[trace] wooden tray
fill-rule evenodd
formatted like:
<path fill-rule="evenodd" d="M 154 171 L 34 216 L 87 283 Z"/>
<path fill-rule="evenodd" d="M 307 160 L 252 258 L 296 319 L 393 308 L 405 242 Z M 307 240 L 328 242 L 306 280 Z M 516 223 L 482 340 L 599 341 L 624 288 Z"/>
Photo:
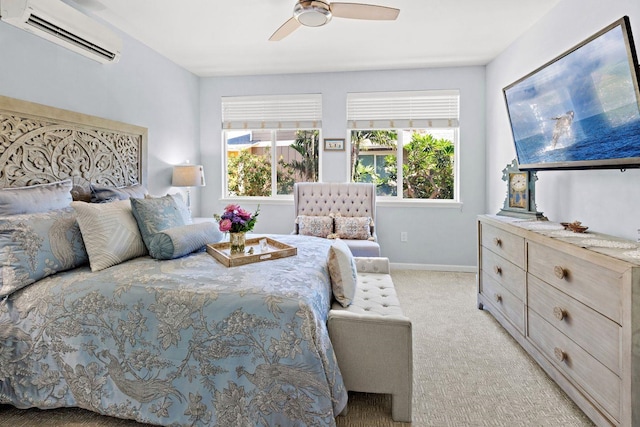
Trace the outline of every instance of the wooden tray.
<path fill-rule="evenodd" d="M 230 242 L 224 242 L 212 244 L 208 244 L 206 249 L 208 253 L 225 266 L 230 267 L 239 266 L 259 262 L 293 256 L 297 255 L 297 248 L 267 237 L 259 237 L 255 238 L 247 238 L 245 244 L 245 254 L 230 254 Z M 260 242 L 262 240 L 266 240 L 267 244 L 267 249 L 262 252 Z M 251 248 L 253 248 L 253 254 L 248 253 Z"/>

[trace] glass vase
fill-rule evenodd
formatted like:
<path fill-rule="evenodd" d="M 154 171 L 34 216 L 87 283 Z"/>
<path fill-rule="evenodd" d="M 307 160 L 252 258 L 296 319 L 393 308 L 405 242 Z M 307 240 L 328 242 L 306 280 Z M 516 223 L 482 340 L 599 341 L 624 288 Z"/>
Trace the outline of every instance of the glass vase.
<path fill-rule="evenodd" d="M 246 232 L 230 232 L 230 252 L 233 256 L 233 254 L 244 254 L 245 248 Z"/>

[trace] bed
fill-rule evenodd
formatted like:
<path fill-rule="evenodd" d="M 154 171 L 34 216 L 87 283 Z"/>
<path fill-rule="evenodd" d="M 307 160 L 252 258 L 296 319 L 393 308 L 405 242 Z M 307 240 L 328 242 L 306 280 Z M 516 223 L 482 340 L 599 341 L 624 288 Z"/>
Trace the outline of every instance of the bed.
<path fill-rule="evenodd" d="M 157 260 L 145 254 L 95 270 L 93 260 L 82 262 L 80 243 L 69 234 L 57 234 L 47 241 L 52 251 L 67 254 L 73 261 L 45 265 L 38 280 L 16 280 L 8 243 L 0 248 L 3 254 L 0 293 L 0 403 L 23 408 L 81 407 L 101 414 L 159 425 L 283 425 L 335 426 L 335 416 L 345 408 L 347 397 L 326 328 L 332 293 L 326 262 L 331 242 L 325 239 L 291 235 L 271 237 L 297 247 L 297 256 L 231 268 L 225 267 L 205 252 L 195 252 L 175 259 Z M 125 187 L 144 183 L 146 129 L 0 97 L 0 186 L 4 188 L 39 185 L 71 179 L 74 200 L 88 200 L 91 184 Z M 52 212 L 0 217 L 0 229 L 36 217 L 40 227 L 50 216 L 63 215 L 72 230 L 74 208 L 63 208 Z M 88 252 L 89 248 L 85 228 L 80 227 Z M 121 201 L 103 205 L 114 207 Z"/>

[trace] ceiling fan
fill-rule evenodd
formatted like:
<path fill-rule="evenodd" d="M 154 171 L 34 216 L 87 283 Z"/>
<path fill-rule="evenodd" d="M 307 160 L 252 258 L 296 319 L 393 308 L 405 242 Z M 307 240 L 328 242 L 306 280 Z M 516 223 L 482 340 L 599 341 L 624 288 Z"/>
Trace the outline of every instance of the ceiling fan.
<path fill-rule="evenodd" d="M 273 33 L 269 40 L 272 41 L 279 41 L 289 35 L 302 25 L 312 27 L 318 27 L 326 24 L 334 17 L 367 20 L 395 20 L 401 10 L 394 8 L 369 4 L 334 2 L 330 2 L 327 0 L 298 0 L 293 11 L 293 17 L 288 20 Z"/>

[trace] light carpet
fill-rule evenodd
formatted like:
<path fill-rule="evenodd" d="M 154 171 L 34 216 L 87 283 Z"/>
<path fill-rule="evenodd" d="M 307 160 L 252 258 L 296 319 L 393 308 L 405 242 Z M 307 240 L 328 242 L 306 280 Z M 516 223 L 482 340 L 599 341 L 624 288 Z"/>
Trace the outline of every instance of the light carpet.
<path fill-rule="evenodd" d="M 591 422 L 497 322 L 488 312 L 477 309 L 476 298 L 475 274 L 408 270 L 394 270 L 392 276 L 405 314 L 411 318 L 413 326 L 414 365 L 413 424 L 397 423 L 391 419 L 391 396 L 363 393 L 349 393 L 349 414 L 336 420 L 338 427 L 432 426 L 436 427 L 455 426 L 593 426 Z M 0 425 L 15 427 L 47 426 L 98 427 L 139 427 L 144 424 L 102 416 L 78 409 L 34 410 L 19 410 L 6 405 L 0 407 Z"/>

